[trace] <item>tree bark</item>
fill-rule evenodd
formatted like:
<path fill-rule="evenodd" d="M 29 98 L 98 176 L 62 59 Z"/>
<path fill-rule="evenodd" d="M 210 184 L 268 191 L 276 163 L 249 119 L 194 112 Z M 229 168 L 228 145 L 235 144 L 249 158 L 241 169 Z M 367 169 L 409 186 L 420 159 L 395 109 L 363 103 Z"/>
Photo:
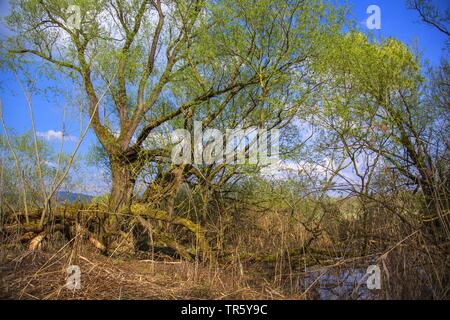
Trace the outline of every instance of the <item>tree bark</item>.
<path fill-rule="evenodd" d="M 131 205 L 133 192 L 136 180 L 136 174 L 132 164 L 115 161 L 111 161 L 112 186 L 111 193 L 109 201 L 109 212 L 116 213 L 125 208 L 130 208 Z"/>

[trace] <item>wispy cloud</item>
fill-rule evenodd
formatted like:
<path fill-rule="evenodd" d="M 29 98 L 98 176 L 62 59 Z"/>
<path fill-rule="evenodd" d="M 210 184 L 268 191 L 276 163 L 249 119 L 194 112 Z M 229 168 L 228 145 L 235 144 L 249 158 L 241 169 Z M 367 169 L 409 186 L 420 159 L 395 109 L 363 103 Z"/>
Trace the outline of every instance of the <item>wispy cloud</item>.
<path fill-rule="evenodd" d="M 49 131 L 41 132 L 37 132 L 37 136 L 45 139 L 50 141 L 51 140 L 61 140 L 64 136 L 64 140 L 69 141 L 77 141 L 78 138 L 76 136 L 70 135 L 65 134 L 61 131 L 47 130 Z"/>

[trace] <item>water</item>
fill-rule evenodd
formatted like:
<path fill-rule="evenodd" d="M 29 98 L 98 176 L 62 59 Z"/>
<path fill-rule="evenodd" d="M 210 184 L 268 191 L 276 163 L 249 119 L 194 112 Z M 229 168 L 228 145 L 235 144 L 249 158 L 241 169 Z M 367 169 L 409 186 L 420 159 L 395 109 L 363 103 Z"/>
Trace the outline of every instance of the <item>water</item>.
<path fill-rule="evenodd" d="M 309 287 L 309 292 L 316 298 L 324 300 L 358 299 L 363 300 L 376 299 L 375 292 L 367 288 L 366 281 L 367 277 L 366 273 L 366 269 L 360 268 L 326 268 L 320 267 L 307 269 L 304 281 L 305 290 Z"/>

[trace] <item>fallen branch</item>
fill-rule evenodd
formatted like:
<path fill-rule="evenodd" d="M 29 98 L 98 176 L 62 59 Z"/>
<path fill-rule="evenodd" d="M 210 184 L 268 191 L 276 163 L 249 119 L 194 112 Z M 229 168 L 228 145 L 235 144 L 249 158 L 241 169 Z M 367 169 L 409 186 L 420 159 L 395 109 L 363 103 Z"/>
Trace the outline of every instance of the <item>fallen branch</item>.
<path fill-rule="evenodd" d="M 205 254 L 210 253 L 209 245 L 205 237 L 204 232 L 201 226 L 186 218 L 178 217 L 170 217 L 167 212 L 161 210 L 157 210 L 149 208 L 145 205 L 141 204 L 135 204 L 131 206 L 131 210 L 132 214 L 145 221 L 146 220 L 140 217 L 148 217 L 152 219 L 158 220 L 177 225 L 183 226 L 190 231 L 195 234 L 197 242 L 201 251 Z M 138 221 L 141 222 L 141 220 Z"/>
<path fill-rule="evenodd" d="M 184 246 L 181 245 L 175 240 L 168 235 L 164 233 L 158 233 L 156 234 L 160 241 L 164 243 L 169 247 L 175 250 L 182 257 L 189 261 L 192 261 L 192 257 Z M 155 232 L 152 227 L 150 223 L 140 216 L 137 216 L 136 219 L 143 227 L 154 234 L 155 234 Z"/>

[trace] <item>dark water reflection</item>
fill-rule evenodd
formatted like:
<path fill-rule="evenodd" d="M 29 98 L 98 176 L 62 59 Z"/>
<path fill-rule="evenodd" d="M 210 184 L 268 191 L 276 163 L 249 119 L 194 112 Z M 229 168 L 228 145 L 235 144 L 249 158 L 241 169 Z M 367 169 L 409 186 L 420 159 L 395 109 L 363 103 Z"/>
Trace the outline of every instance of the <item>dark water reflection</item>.
<path fill-rule="evenodd" d="M 304 290 L 307 290 L 308 296 L 315 299 L 326 300 L 336 300 L 351 299 L 368 300 L 377 299 L 377 290 L 368 290 L 366 282 L 367 278 L 366 269 L 362 268 L 335 268 L 316 267 L 307 269 L 304 281 Z"/>

